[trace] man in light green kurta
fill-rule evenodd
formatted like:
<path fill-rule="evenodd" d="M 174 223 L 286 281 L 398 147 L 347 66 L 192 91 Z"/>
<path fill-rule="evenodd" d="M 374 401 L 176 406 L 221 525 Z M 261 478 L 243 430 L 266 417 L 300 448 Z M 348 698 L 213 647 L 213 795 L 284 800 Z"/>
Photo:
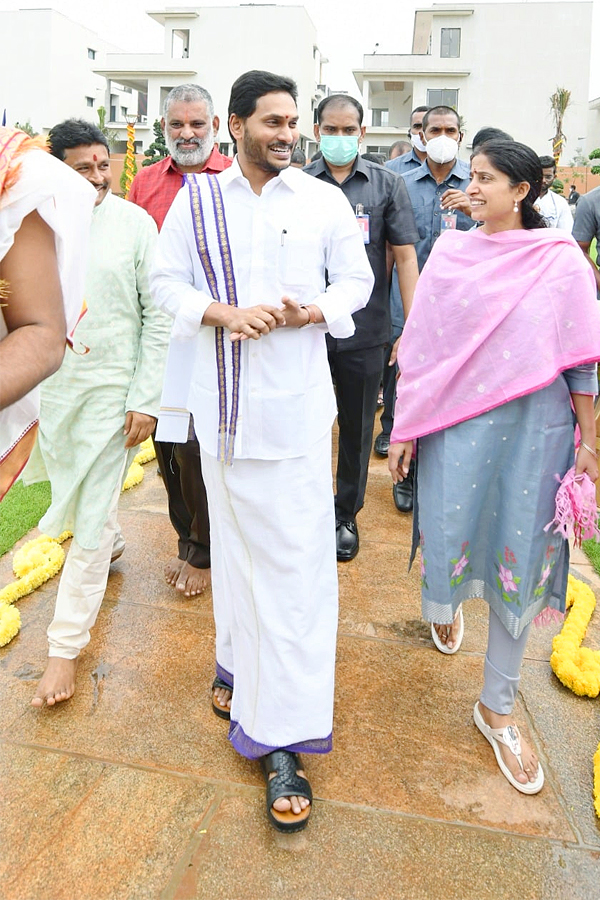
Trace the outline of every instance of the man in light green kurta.
<path fill-rule="evenodd" d="M 67 120 L 50 131 L 51 152 L 89 180 L 99 193 L 92 219 L 85 299 L 89 309 L 75 331 L 74 352 L 68 351 L 60 370 L 43 385 L 38 446 L 52 489 L 52 503 L 39 528 L 54 537 L 69 529 L 74 535 L 59 584 L 55 615 L 48 631 L 50 659 L 31 704 L 40 707 L 68 699 L 74 692 L 77 655 L 88 642 L 105 591 L 110 563 L 123 551 L 124 543 L 117 521 L 118 498 L 128 463 L 137 445 L 153 432 L 158 411 L 171 321 L 153 306 L 148 289 L 148 270 L 151 263 L 157 231 L 154 221 L 142 208 L 112 195 L 108 146 L 102 132 L 83 120 Z"/>

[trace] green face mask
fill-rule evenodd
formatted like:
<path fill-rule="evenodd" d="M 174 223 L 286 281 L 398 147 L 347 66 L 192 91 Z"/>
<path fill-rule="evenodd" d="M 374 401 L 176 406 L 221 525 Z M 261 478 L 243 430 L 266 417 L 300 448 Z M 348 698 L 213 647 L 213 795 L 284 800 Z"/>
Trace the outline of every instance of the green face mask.
<path fill-rule="evenodd" d="M 320 148 L 325 160 L 333 165 L 341 166 L 346 165 L 352 161 L 358 155 L 358 136 L 350 135 L 321 135 L 320 140 Z"/>

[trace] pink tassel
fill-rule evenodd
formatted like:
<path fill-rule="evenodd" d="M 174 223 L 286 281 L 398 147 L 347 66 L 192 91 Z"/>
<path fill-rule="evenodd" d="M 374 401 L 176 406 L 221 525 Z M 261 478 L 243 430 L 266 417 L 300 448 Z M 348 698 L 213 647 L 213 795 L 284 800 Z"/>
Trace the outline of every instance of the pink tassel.
<path fill-rule="evenodd" d="M 576 475 L 574 466 L 564 475 L 556 496 L 555 513 L 554 519 L 544 527 L 545 532 L 555 525 L 554 534 L 561 534 L 566 539 L 573 537 L 575 546 L 580 547 L 582 540 L 596 539 L 597 543 L 600 539 L 600 531 L 598 530 L 595 486 L 587 474 Z"/>

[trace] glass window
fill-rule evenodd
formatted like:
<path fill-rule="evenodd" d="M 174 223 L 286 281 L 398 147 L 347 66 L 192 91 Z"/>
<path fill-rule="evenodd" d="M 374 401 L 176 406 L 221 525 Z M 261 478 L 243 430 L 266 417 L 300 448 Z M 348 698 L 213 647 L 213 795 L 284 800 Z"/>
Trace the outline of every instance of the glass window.
<path fill-rule="evenodd" d="M 461 28 L 441 28 L 441 45 L 440 54 L 441 58 L 458 58 L 460 55 L 460 40 Z"/>
<path fill-rule="evenodd" d="M 88 107 L 93 107 L 94 105 L 94 98 L 87 96 L 86 97 L 86 103 Z"/>
<path fill-rule="evenodd" d="M 453 108 L 457 108 L 458 104 L 458 89 L 427 89 L 427 105 L 431 107 L 443 105 Z"/>
<path fill-rule="evenodd" d="M 96 52 L 93 48 L 88 48 L 87 53 L 89 59 L 95 60 L 96 56 Z"/>
<path fill-rule="evenodd" d="M 372 126 L 385 126 L 389 125 L 389 109 L 372 109 Z"/>

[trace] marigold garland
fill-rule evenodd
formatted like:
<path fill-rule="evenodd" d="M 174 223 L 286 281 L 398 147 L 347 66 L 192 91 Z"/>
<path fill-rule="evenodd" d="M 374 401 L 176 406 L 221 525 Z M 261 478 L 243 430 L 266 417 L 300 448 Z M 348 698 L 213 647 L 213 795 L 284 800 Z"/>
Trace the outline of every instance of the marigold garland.
<path fill-rule="evenodd" d="M 65 554 L 60 544 L 68 538 L 72 536 L 72 532 L 64 532 L 56 539 L 42 535 L 25 543 L 13 556 L 13 570 L 18 580 L 10 583 L 0 590 L 0 647 L 4 646 L 12 640 L 20 630 L 21 621 L 19 610 L 11 604 L 32 592 L 59 572 L 64 562 Z M 156 458 L 152 442 L 149 437 L 141 446 L 128 471 L 122 490 L 126 490 L 141 482 L 144 476 L 142 465 Z"/>
<path fill-rule="evenodd" d="M 569 575 L 566 604 L 570 611 L 559 634 L 553 638 L 553 650 L 550 661 L 551 667 L 561 682 L 579 696 L 597 697 L 600 692 L 600 652 L 581 647 L 587 628 L 596 605 L 596 599 L 590 587 Z M 593 758 L 594 778 L 593 796 L 596 815 L 600 818 L 600 743 Z"/>
<path fill-rule="evenodd" d="M 2 647 L 10 642 L 20 630 L 21 621 L 19 609 L 11 605 L 6 604 L 0 607 L 0 647 Z"/>

